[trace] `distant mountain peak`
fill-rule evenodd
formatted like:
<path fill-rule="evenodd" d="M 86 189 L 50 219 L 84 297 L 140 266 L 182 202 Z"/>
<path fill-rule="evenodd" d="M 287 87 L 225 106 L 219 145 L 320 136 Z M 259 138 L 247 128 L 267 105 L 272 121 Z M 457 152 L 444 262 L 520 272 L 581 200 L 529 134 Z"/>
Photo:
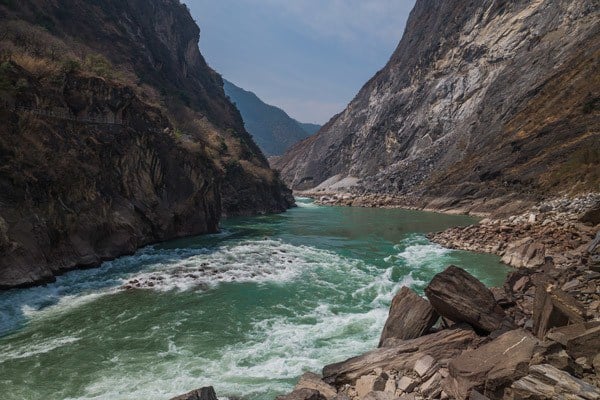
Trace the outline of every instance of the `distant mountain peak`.
<path fill-rule="evenodd" d="M 294 144 L 317 132 L 322 126 L 310 123 L 302 123 L 292 118 L 282 109 L 264 102 L 254 93 L 239 87 L 231 82 L 224 79 L 224 89 L 226 94 L 239 110 L 243 118 L 246 129 L 252 136 L 265 155 L 270 156 L 281 155 Z"/>

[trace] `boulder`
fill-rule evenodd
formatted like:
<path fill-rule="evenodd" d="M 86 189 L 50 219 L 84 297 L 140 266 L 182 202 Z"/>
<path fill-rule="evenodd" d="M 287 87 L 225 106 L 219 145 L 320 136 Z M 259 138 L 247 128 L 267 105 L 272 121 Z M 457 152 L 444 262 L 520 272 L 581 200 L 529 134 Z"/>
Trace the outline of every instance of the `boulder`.
<path fill-rule="evenodd" d="M 570 323 L 581 323 L 585 321 L 585 307 L 579 301 L 569 294 L 557 288 L 548 281 L 541 278 L 535 289 L 535 296 L 533 306 L 533 333 L 540 338 L 543 338 L 546 333 L 551 328 L 564 326 Z"/>
<path fill-rule="evenodd" d="M 417 361 L 428 354 L 436 359 L 439 364 L 443 365 L 445 361 L 458 355 L 464 350 L 478 337 L 472 329 L 464 325 L 406 341 L 399 340 L 395 341 L 390 346 L 376 349 L 359 356 L 351 358 L 345 361 L 325 366 L 323 371 L 324 381 L 337 387 L 347 383 L 353 384 L 360 377 L 369 374 L 377 368 L 399 371 L 413 369 Z"/>
<path fill-rule="evenodd" d="M 420 378 L 424 379 L 430 376 L 437 366 L 436 361 L 433 357 L 429 355 L 425 355 L 425 356 L 419 359 L 415 364 L 414 371 L 418 374 Z"/>
<path fill-rule="evenodd" d="M 396 377 L 390 377 L 387 381 L 384 388 L 384 392 L 395 394 L 397 389 L 397 382 L 395 378 Z"/>
<path fill-rule="evenodd" d="M 295 387 L 295 390 L 306 389 L 318 390 L 321 394 L 329 400 L 333 399 L 337 394 L 336 389 L 330 385 L 324 382 L 318 374 L 307 372 L 302 375 Z"/>
<path fill-rule="evenodd" d="M 441 315 L 457 322 L 466 322 L 478 330 L 487 333 L 499 329 L 502 325 L 505 313 L 497 304 L 491 291 L 481 282 L 464 270 L 455 266 L 450 266 L 444 271 L 436 275 L 425 289 L 425 293 L 434 309 Z"/>
<path fill-rule="evenodd" d="M 287 395 L 277 397 L 276 400 L 326 400 L 328 399 L 317 390 L 304 388 L 302 389 L 294 390 L 293 392 Z"/>
<path fill-rule="evenodd" d="M 543 265 L 545 260 L 545 253 L 546 253 L 544 244 L 537 242 L 533 242 L 531 238 L 524 238 L 526 239 L 509 244 L 501 261 L 506 264 L 518 268 L 534 268 Z"/>
<path fill-rule="evenodd" d="M 397 386 L 397 388 L 403 392 L 408 393 L 409 393 L 413 392 L 416 387 L 418 386 L 418 382 L 414 379 L 410 377 L 406 376 L 404 376 L 398 381 Z"/>
<path fill-rule="evenodd" d="M 218 400 L 214 389 L 211 385 L 210 387 L 204 387 L 173 398 L 170 400 Z"/>
<path fill-rule="evenodd" d="M 580 222 L 588 223 L 592 225 L 596 225 L 600 224 L 600 202 L 598 202 L 582 214 L 579 218 Z"/>
<path fill-rule="evenodd" d="M 497 304 L 503 308 L 508 308 L 515 305 L 515 302 L 509 299 L 505 289 L 497 287 L 493 287 L 489 289 L 492 293 Z"/>
<path fill-rule="evenodd" d="M 376 391 L 368 393 L 366 396 L 362 397 L 361 396 L 361 400 L 397 400 L 398 398 L 393 394 L 385 392 L 380 391 L 374 392 Z"/>
<path fill-rule="evenodd" d="M 437 372 L 431 376 L 426 382 L 421 385 L 419 392 L 424 396 L 429 399 L 437 398 L 437 396 L 442 392 L 441 384 L 443 379 L 441 373 Z"/>
<path fill-rule="evenodd" d="M 356 382 L 355 389 L 359 397 L 362 398 L 371 392 L 375 392 L 384 391 L 388 378 L 387 374 L 383 373 L 379 375 L 366 375 L 359 378 Z"/>
<path fill-rule="evenodd" d="M 467 399 L 472 389 L 485 389 L 484 394 L 493 393 L 528 373 L 528 367 L 535 348 L 538 343 L 537 339 L 527 332 L 522 330 L 513 330 L 502 335 L 496 339 L 474 350 L 466 351 L 449 363 L 449 375 L 443 385 L 443 390 L 451 396 L 457 399 Z"/>
<path fill-rule="evenodd" d="M 536 365 L 531 367 L 528 375 L 518 380 L 511 385 L 510 392 L 510 398 L 526 399 L 533 400 L 556 399 L 573 399 L 600 400 L 600 389 L 572 376 L 566 372 L 560 370 L 550 365 L 545 364 L 543 365 Z"/>
<path fill-rule="evenodd" d="M 417 338 L 429 331 L 433 326 L 438 318 L 437 314 L 433 309 L 427 300 L 424 299 L 407 287 L 402 287 L 399 292 L 395 295 L 390 308 L 389 315 L 382 332 L 379 344 L 382 348 L 387 338 L 393 338 L 405 340 Z"/>
<path fill-rule="evenodd" d="M 600 352 L 600 327 L 596 321 L 594 326 L 590 327 L 584 331 L 567 338 L 566 345 L 566 351 L 572 358 L 576 359 L 580 357 L 593 357 L 596 353 Z"/>

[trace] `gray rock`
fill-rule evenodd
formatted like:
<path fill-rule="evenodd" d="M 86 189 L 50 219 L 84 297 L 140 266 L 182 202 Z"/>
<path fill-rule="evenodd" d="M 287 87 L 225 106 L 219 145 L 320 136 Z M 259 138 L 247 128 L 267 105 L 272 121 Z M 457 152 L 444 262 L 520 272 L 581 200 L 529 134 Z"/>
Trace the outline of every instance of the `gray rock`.
<path fill-rule="evenodd" d="M 501 328 L 505 313 L 497 304 L 491 291 L 482 283 L 464 270 L 455 266 L 449 266 L 445 271 L 436 275 L 425 289 L 427 297 L 434 308 L 439 314 L 456 322 L 464 322 L 468 323 L 478 330 L 488 333 Z"/>
<path fill-rule="evenodd" d="M 321 394 L 329 400 L 333 399 L 337 394 L 336 389 L 330 385 L 324 382 L 319 375 L 309 372 L 305 372 L 301 377 L 295 387 L 295 390 L 306 389 L 318 390 Z"/>
<path fill-rule="evenodd" d="M 302 389 L 294 390 L 293 392 L 287 395 L 277 397 L 276 400 L 326 400 L 328 399 L 318 391 L 313 389 L 308 389 L 304 388 Z"/>
<path fill-rule="evenodd" d="M 520 330 L 513 330 L 474 350 L 466 351 L 449 363 L 449 376 L 445 380 L 443 390 L 451 396 L 457 399 L 467 399 L 472 389 L 484 388 L 486 392 L 492 392 L 510 383 L 526 374 L 535 348 L 538 342 L 536 338 L 527 332 Z"/>
<path fill-rule="evenodd" d="M 390 307 L 389 315 L 382 332 L 379 344 L 379 347 L 384 346 L 387 338 L 394 338 L 403 340 L 416 338 L 421 336 L 432 328 L 438 318 L 438 316 L 431 306 L 428 301 L 422 298 L 409 288 L 403 286 L 395 296 Z"/>
<path fill-rule="evenodd" d="M 204 387 L 200 389 L 194 390 L 183 395 L 178 396 L 171 399 L 172 400 L 218 400 L 215 392 L 213 386 L 209 387 Z"/>
<path fill-rule="evenodd" d="M 452 329 L 445 330 L 418 338 L 404 341 L 397 341 L 393 346 L 376 349 L 359 356 L 351 358 L 345 361 L 325 366 L 323 371 L 324 381 L 337 387 L 347 383 L 353 384 L 359 377 L 369 374 L 377 368 L 399 371 L 413 369 L 417 361 L 426 355 L 430 355 L 437 360 L 448 360 L 458 355 L 470 345 L 478 336 L 470 329 L 458 326 Z"/>

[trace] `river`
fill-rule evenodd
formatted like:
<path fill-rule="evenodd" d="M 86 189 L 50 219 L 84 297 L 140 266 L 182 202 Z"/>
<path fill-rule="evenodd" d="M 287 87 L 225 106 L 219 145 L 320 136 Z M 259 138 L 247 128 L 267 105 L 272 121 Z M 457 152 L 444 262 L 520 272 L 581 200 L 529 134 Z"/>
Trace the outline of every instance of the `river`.
<path fill-rule="evenodd" d="M 309 199 L 298 199 L 298 207 L 280 215 L 228 219 L 222 223 L 222 233 L 178 240 L 141 249 L 134 255 L 104 263 L 100 268 L 67 273 L 48 286 L 0 292 L 0 391 L 3 399 L 164 399 L 206 385 L 214 385 L 218 395 L 253 400 L 266 400 L 290 390 L 303 371 L 319 371 L 326 364 L 354 356 L 376 346 L 392 297 L 405 284 L 421 293 L 429 280 L 451 263 L 461 266 L 489 285 L 501 284 L 508 270 L 495 256 L 449 250 L 428 242 L 424 233 L 476 222 L 472 217 L 445 215 L 415 211 L 317 206 Z M 154 286 L 130 290 L 123 287 L 130 281 L 149 282 Z"/>

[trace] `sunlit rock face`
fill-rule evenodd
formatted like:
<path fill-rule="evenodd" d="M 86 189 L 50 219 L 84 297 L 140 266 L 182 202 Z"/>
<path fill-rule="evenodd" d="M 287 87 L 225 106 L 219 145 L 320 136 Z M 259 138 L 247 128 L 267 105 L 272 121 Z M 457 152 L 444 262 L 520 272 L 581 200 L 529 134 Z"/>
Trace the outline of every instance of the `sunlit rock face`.
<path fill-rule="evenodd" d="M 361 179 L 354 191 L 391 194 L 411 194 L 424 198 L 498 198 L 509 194 L 521 198 L 537 197 L 563 190 L 585 191 L 599 187 L 598 167 L 600 82 L 598 78 L 600 39 L 598 23 L 599 9 L 594 0 L 478 1 L 453 0 L 449 1 L 418 0 L 410 16 L 404 36 L 387 65 L 368 82 L 344 111 L 335 117 L 316 135 L 296 145 L 276 163 L 285 180 L 296 189 L 313 188 L 333 176 L 355 176 Z"/>

